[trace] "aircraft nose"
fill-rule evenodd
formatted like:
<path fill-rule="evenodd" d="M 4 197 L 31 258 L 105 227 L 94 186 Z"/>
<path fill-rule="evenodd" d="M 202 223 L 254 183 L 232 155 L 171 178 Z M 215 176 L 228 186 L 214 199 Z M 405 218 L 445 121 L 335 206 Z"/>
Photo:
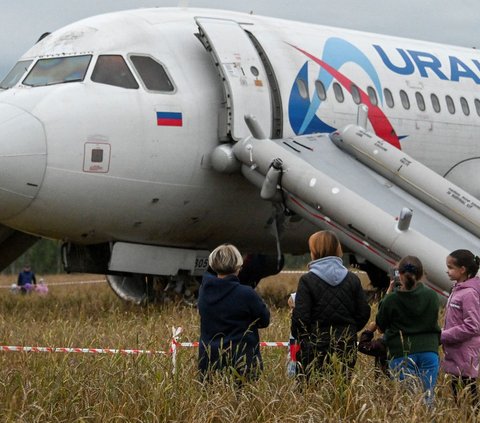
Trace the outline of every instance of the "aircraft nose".
<path fill-rule="evenodd" d="M 7 104 L 0 104 L 0 220 L 8 219 L 18 214 L 28 206 L 38 193 L 43 179 L 46 167 L 46 137 L 42 123 L 31 114 L 15 106 Z"/>

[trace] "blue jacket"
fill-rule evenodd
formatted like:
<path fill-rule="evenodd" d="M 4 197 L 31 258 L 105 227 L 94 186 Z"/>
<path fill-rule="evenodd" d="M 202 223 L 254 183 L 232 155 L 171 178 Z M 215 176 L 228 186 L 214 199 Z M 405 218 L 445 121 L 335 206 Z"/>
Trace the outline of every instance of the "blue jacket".
<path fill-rule="evenodd" d="M 31 271 L 23 271 L 19 273 L 18 278 L 17 285 L 19 286 L 23 286 L 27 284 L 36 284 L 36 279 L 35 274 Z"/>
<path fill-rule="evenodd" d="M 198 299 L 198 307 L 200 319 L 199 370 L 203 372 L 224 368 L 234 368 L 242 374 L 246 374 L 252 370 L 262 367 L 261 356 L 259 346 L 259 337 L 258 328 L 264 328 L 268 326 L 270 321 L 270 313 L 265 304 L 260 297 L 251 287 L 242 285 L 236 276 L 230 275 L 221 279 L 207 272 L 203 277 Z"/>

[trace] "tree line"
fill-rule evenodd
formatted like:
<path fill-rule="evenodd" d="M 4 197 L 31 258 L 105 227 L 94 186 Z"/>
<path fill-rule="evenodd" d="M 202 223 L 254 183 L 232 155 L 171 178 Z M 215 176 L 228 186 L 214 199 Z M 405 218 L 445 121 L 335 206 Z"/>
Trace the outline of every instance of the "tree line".
<path fill-rule="evenodd" d="M 22 255 L 5 269 L 2 273 L 7 275 L 12 274 L 17 274 L 27 263 L 31 266 L 33 271 L 38 274 L 57 274 L 63 272 L 63 266 L 61 262 L 61 255 L 60 253 L 61 241 L 50 240 L 46 239 L 41 239 Z"/>

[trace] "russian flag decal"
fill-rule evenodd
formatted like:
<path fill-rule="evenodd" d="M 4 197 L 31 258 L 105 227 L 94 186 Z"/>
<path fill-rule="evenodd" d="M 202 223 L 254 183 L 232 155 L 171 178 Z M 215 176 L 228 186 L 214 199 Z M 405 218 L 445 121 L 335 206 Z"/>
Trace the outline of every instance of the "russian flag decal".
<path fill-rule="evenodd" d="M 183 124 L 182 112 L 158 112 L 157 110 L 156 114 L 157 118 L 157 126 L 176 126 L 181 127 Z"/>

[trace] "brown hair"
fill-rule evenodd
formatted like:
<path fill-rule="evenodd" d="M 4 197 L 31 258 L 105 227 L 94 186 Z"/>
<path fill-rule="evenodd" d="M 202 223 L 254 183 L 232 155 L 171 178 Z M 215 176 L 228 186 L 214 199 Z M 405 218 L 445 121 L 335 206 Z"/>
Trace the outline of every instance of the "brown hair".
<path fill-rule="evenodd" d="M 480 261 L 479 257 L 474 255 L 471 251 L 463 249 L 459 249 L 452 252 L 448 255 L 455 260 L 455 264 L 459 267 L 465 267 L 466 269 L 468 278 L 473 278 L 478 272 L 480 265 Z"/>
<path fill-rule="evenodd" d="M 404 275 L 405 279 L 405 288 L 410 291 L 415 285 L 415 283 L 421 279 L 423 275 L 423 266 L 421 262 L 418 257 L 412 256 L 407 256 L 400 260 L 398 267 L 398 270 L 400 274 Z"/>
<path fill-rule="evenodd" d="M 308 243 L 311 254 L 313 260 L 315 260 L 329 256 L 335 256 L 342 257 L 343 253 L 341 245 L 335 233 L 328 230 L 317 232 L 310 236 Z"/>

